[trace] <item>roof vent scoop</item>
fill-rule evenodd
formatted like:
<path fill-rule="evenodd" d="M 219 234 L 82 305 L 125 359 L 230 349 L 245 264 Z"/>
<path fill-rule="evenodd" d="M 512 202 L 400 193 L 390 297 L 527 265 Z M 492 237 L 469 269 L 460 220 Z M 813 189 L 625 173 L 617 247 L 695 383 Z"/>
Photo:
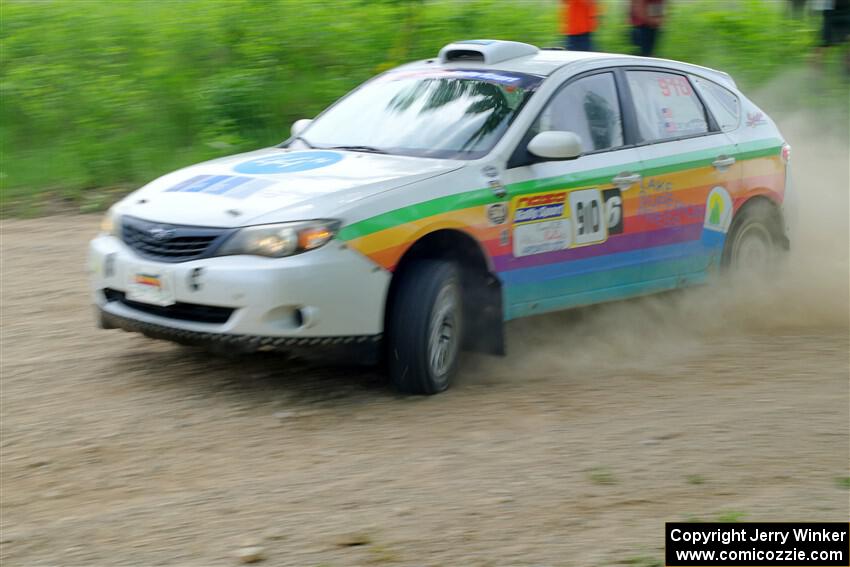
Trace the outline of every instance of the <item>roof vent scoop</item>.
<path fill-rule="evenodd" d="M 493 64 L 520 57 L 535 55 L 540 50 L 535 46 L 519 42 L 496 40 L 469 40 L 451 43 L 443 47 L 439 54 L 440 63 L 477 61 L 487 64 Z"/>

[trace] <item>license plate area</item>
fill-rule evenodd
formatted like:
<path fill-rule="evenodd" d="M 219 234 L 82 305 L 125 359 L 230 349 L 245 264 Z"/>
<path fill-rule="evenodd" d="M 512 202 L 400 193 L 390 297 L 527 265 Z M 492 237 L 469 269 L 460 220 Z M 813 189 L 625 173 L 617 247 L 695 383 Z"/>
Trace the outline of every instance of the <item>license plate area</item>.
<path fill-rule="evenodd" d="M 128 271 L 126 291 L 126 300 L 166 307 L 173 305 L 176 301 L 170 273 L 159 267 L 149 268 L 142 266 L 135 266 Z"/>

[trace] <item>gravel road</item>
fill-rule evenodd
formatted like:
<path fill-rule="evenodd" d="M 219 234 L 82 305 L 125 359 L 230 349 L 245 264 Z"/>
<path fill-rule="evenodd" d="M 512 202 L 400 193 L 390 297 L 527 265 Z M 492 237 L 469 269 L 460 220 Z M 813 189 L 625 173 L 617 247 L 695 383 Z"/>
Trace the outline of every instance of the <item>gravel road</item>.
<path fill-rule="evenodd" d="M 84 247 L 97 225 L 95 217 L 59 217 L 2 223 L 2 555 L 3 565 L 234 565 L 243 546 L 260 546 L 268 565 L 610 565 L 644 558 L 647 566 L 662 556 L 663 522 L 693 518 L 848 520 L 848 493 L 838 483 L 848 470 L 848 329 L 825 308 L 814 325 L 739 312 L 741 305 L 720 304 L 721 317 L 707 323 L 706 311 L 717 312 L 718 287 L 523 322 L 510 328 L 512 355 L 506 359 L 477 358 L 467 363 L 461 382 L 446 394 L 428 398 L 397 397 L 376 373 L 357 368 L 315 367 L 268 354 L 235 361 L 117 331 L 96 331 L 85 291 Z"/>
<path fill-rule="evenodd" d="M 2 290 L 2 352 L 0 356 L 0 491 L 0 561 L 5 566 L 238 565 L 238 552 L 258 546 L 264 564 L 306 566 L 395 565 L 572 565 L 576 566 L 661 565 L 665 520 L 848 520 L 849 411 L 847 181 L 840 177 L 802 215 L 807 227 L 784 274 L 770 282 L 738 282 L 519 322 L 509 327 L 509 358 L 469 358 L 459 383 L 447 393 L 429 398 L 398 397 L 376 373 L 360 368 L 316 366 L 266 354 L 235 361 L 121 332 L 95 330 L 86 290 L 85 247 L 99 220 L 90 216 L 61 216 L 0 222 Z M 826 164 L 846 163 L 846 146 L 812 156 L 798 144 L 794 154 L 822 182 Z"/>

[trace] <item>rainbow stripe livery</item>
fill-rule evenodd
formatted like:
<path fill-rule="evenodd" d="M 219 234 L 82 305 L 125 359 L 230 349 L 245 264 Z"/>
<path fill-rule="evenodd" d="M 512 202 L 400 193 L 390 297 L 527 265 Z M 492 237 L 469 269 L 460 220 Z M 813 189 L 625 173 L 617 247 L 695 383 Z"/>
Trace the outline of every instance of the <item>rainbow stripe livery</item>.
<path fill-rule="evenodd" d="M 462 230 L 475 238 L 487 254 L 491 267 L 503 285 L 506 320 L 530 314 L 677 287 L 685 282 L 700 283 L 719 266 L 730 220 L 742 203 L 758 194 L 782 204 L 786 171 L 781 159 L 782 140 L 774 138 L 750 142 L 739 152 L 736 179 L 725 187 L 718 187 L 709 151 L 680 157 L 674 164 L 666 159 L 643 165 L 644 177 L 640 187 L 614 195 L 595 188 L 607 180 L 611 171 L 592 171 L 573 176 L 525 182 L 506 187 L 511 202 L 505 223 L 494 225 L 486 213 L 495 200 L 490 189 L 480 189 L 415 204 L 369 218 L 345 227 L 338 237 L 391 272 L 409 247 L 426 234 L 443 229 Z M 599 192 L 599 199 L 588 201 L 599 221 L 595 239 L 581 241 L 580 226 L 571 215 L 570 197 L 589 192 Z M 537 227 L 551 232 L 550 245 L 540 244 L 537 249 L 516 250 L 524 231 Z M 611 224 L 611 215 L 618 215 L 619 222 Z"/>

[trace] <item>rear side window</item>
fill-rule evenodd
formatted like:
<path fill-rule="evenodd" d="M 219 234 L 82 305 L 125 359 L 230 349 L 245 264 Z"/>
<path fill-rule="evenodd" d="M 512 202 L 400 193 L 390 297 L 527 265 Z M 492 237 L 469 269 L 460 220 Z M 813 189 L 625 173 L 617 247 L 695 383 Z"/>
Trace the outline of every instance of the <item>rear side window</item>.
<path fill-rule="evenodd" d="M 739 123 L 740 117 L 740 105 L 738 97 L 732 92 L 725 88 L 710 81 L 697 77 L 692 76 L 691 79 L 708 105 L 717 123 L 723 131 L 730 131 L 736 129 Z"/>
<path fill-rule="evenodd" d="M 601 73 L 579 79 L 569 84 L 558 92 L 547 105 L 533 127 L 534 133 L 546 131 L 570 131 L 576 133 L 581 139 L 583 152 L 599 151 L 618 147 L 623 145 L 622 119 L 615 81 L 612 73 Z"/>
<path fill-rule="evenodd" d="M 685 76 L 669 73 L 650 71 L 627 71 L 627 77 L 635 107 L 640 136 L 645 141 L 660 141 L 705 133 L 709 131 L 704 107 Z"/>

